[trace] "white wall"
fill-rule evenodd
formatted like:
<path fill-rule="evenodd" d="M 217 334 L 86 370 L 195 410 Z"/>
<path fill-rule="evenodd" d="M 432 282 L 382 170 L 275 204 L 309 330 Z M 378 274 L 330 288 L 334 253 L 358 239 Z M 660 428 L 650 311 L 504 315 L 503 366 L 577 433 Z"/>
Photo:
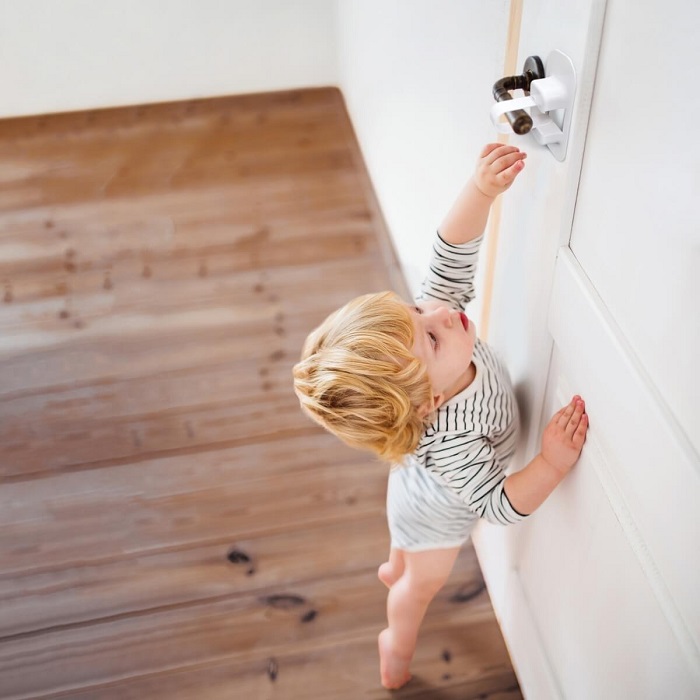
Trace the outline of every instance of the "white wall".
<path fill-rule="evenodd" d="M 338 84 L 334 30 L 335 3 L 329 0 L 0 0 L 0 82 L 3 98 L 0 102 L 0 117 L 15 116 L 313 86 Z"/>
<path fill-rule="evenodd" d="M 410 286 L 415 291 L 424 271 L 434 231 L 471 172 L 481 146 L 496 136 L 488 115 L 492 103 L 491 88 L 503 70 L 510 0 L 338 0 L 337 30 L 339 49 L 340 84 L 381 206 Z"/>

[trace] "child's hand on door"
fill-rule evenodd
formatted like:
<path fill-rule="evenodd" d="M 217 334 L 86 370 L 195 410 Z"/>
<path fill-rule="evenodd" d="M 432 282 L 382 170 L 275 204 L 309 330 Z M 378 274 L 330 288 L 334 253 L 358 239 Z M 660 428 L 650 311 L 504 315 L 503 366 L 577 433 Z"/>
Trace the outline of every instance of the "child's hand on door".
<path fill-rule="evenodd" d="M 588 427 L 588 416 L 585 412 L 585 404 L 580 396 L 574 396 L 570 404 L 564 407 L 554 415 L 545 429 L 542 440 L 542 456 L 547 463 L 561 473 L 566 474 L 571 470 L 579 458 L 585 439 Z"/>

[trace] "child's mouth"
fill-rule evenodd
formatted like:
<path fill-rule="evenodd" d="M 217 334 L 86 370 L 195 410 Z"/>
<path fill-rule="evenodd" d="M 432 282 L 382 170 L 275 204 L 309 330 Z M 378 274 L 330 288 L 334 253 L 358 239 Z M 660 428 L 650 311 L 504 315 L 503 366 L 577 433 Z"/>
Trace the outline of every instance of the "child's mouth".
<path fill-rule="evenodd" d="M 462 312 L 460 312 L 460 318 L 465 331 L 469 330 L 468 329 L 469 323 L 468 317 Z"/>

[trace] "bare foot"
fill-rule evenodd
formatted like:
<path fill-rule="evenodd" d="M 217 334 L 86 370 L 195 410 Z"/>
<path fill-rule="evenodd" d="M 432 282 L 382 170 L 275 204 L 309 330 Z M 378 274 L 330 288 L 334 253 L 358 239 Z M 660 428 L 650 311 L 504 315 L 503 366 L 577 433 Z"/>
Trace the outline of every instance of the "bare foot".
<path fill-rule="evenodd" d="M 398 656 L 393 652 L 391 631 L 387 628 L 381 632 L 378 638 L 378 642 L 380 658 L 380 667 L 381 681 L 383 686 L 388 689 L 397 689 L 401 687 L 411 679 L 411 675 L 408 671 L 411 659 Z"/>

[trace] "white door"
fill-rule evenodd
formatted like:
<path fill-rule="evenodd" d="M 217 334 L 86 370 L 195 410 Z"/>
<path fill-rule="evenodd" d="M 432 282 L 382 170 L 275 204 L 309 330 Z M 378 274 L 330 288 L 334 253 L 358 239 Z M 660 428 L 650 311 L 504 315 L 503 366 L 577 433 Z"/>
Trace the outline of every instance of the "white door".
<path fill-rule="evenodd" d="M 577 72 L 577 93 L 567 158 L 561 163 L 528 136 L 509 139 L 529 152 L 526 170 L 504 201 L 489 338 L 509 363 L 524 414 L 524 436 L 518 457 L 521 466 L 536 453 L 545 421 L 576 392 L 585 398 L 590 419 L 589 435 L 579 465 L 536 514 L 523 525 L 505 529 L 482 525 L 474 539 L 496 610 L 527 699 L 700 699 L 700 312 L 700 214 L 700 99 L 696 76 L 700 55 L 696 29 L 700 24 L 700 6 L 690 0 L 568 0 L 529 0 L 524 3 L 519 48 L 519 67 L 527 56 L 559 49 L 571 57 Z"/>

